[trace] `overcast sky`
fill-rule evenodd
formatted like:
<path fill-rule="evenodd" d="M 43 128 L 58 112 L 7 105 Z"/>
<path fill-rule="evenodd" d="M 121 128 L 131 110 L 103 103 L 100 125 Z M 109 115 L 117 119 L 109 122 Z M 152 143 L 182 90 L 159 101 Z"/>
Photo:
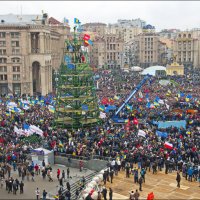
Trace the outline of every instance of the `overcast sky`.
<path fill-rule="evenodd" d="M 22 14 L 41 14 L 42 10 L 57 19 L 62 21 L 64 17 L 68 18 L 73 24 L 74 17 L 78 18 L 82 23 L 90 22 L 94 22 L 115 23 L 119 19 L 131 19 L 140 18 L 146 21 L 147 23 L 155 26 L 158 31 L 165 28 L 178 28 L 183 30 L 193 28 L 200 28 L 200 2 L 196 1 L 29 1 L 0 1 L 0 14 L 9 14 L 7 13 L 20 14 L 21 12 L 21 6 L 22 8 Z"/>

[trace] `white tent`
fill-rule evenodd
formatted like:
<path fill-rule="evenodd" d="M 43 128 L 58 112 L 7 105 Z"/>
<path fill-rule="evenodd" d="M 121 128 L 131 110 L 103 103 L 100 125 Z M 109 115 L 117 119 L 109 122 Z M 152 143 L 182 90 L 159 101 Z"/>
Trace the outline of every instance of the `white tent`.
<path fill-rule="evenodd" d="M 148 75 L 147 74 L 154 76 L 156 75 L 156 71 L 165 71 L 166 73 L 166 67 L 162 66 L 152 66 L 150 67 L 149 67 L 143 70 L 144 71 L 140 74 L 144 75 Z"/>
<path fill-rule="evenodd" d="M 131 71 L 139 72 L 143 70 L 141 67 L 137 66 L 133 66 L 132 68 L 131 66 Z"/>
<path fill-rule="evenodd" d="M 52 151 L 50 151 L 41 147 L 39 148 L 37 148 L 32 151 L 31 156 L 32 160 L 34 163 L 35 165 L 36 163 L 42 165 L 42 162 L 44 159 L 45 163 L 46 164 L 51 163 L 49 164 L 54 164 L 54 152 Z"/>
<path fill-rule="evenodd" d="M 38 148 L 33 150 L 38 151 L 43 151 L 44 153 L 44 155 L 46 155 L 52 152 L 48 150 L 43 148 Z"/>

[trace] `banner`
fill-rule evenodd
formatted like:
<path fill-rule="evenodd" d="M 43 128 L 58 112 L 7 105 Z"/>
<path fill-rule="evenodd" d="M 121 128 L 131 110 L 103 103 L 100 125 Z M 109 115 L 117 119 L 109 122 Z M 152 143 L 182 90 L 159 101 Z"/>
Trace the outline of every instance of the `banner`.
<path fill-rule="evenodd" d="M 186 121 L 185 120 L 182 120 L 178 121 L 158 121 L 158 127 L 159 129 L 162 128 L 166 128 L 171 127 L 174 126 L 172 127 L 182 128 L 180 127 L 186 128 Z"/>

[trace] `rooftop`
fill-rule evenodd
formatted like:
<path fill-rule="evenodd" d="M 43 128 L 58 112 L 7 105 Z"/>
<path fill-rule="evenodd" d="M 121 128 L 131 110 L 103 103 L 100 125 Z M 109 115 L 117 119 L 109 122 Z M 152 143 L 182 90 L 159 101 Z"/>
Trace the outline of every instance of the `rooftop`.
<path fill-rule="evenodd" d="M 41 22 L 44 17 L 43 15 L 20 15 L 12 14 L 8 14 L 6 15 L 0 15 L 0 24 L 9 24 L 7 25 L 12 24 L 19 25 L 36 24 L 38 24 L 38 22 L 42 23 Z"/>

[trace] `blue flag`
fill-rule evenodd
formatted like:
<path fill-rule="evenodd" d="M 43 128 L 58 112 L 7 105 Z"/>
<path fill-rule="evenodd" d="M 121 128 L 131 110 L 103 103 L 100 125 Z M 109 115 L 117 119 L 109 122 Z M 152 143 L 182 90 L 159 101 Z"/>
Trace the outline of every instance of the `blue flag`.
<path fill-rule="evenodd" d="M 93 43 L 89 38 L 88 42 L 92 47 Z"/>
<path fill-rule="evenodd" d="M 167 138 L 168 137 L 168 133 L 166 132 L 156 131 L 156 135 L 159 137 Z"/>
<path fill-rule="evenodd" d="M 184 93 L 180 92 L 180 97 L 184 97 L 186 95 Z"/>
<path fill-rule="evenodd" d="M 74 19 L 74 24 L 80 24 L 81 23 L 79 19 L 75 18 Z"/>
<path fill-rule="evenodd" d="M 69 20 L 65 18 L 64 17 L 64 22 L 65 24 L 69 24 Z"/>
<path fill-rule="evenodd" d="M 23 129 L 28 130 L 29 129 L 29 125 L 25 123 L 23 125 Z"/>
<path fill-rule="evenodd" d="M 191 99 L 192 97 L 193 96 L 189 94 L 185 97 Z"/>

